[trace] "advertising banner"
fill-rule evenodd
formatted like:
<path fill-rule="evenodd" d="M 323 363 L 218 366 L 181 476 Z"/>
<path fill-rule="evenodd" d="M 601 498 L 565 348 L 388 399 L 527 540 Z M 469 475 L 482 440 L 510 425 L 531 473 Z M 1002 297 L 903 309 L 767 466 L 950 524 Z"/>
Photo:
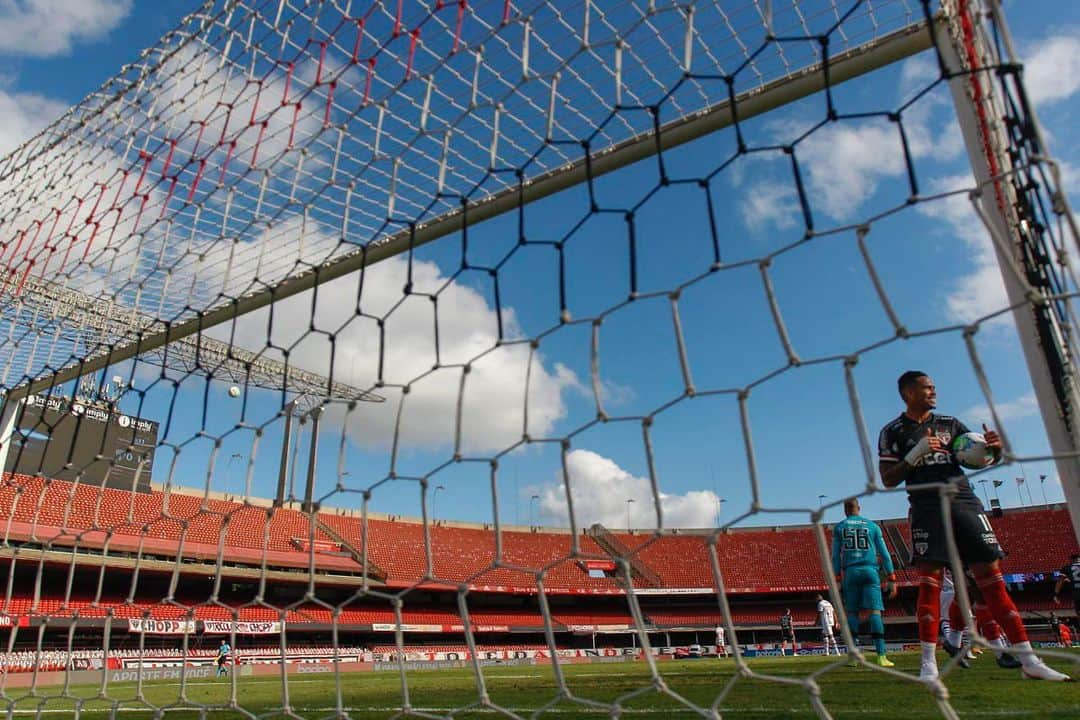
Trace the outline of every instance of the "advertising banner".
<path fill-rule="evenodd" d="M 171 620 L 136 618 L 128 618 L 128 631 L 134 633 L 166 635 L 179 635 L 195 633 L 196 625 L 194 620 Z"/>
<path fill-rule="evenodd" d="M 204 634 L 223 634 L 254 635 L 277 634 L 283 630 L 283 623 L 279 621 L 254 622 L 246 621 L 233 622 L 229 621 L 215 621 L 207 620 L 202 622 Z"/>

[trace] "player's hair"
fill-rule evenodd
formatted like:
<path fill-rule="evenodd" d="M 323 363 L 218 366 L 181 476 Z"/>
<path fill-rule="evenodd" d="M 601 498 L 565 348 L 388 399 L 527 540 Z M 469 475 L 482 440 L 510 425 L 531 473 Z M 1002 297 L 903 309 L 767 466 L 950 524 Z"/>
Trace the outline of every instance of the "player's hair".
<path fill-rule="evenodd" d="M 844 501 L 844 510 L 846 515 L 853 515 L 857 513 L 859 505 L 858 498 L 850 498 Z"/>
<path fill-rule="evenodd" d="M 901 375 L 897 381 L 898 391 L 902 398 L 904 391 L 913 385 L 919 378 L 928 377 L 926 373 L 920 370 L 908 370 Z"/>
<path fill-rule="evenodd" d="M 823 596 L 820 592 L 816 595 L 816 599 L 819 601 L 823 600 Z"/>

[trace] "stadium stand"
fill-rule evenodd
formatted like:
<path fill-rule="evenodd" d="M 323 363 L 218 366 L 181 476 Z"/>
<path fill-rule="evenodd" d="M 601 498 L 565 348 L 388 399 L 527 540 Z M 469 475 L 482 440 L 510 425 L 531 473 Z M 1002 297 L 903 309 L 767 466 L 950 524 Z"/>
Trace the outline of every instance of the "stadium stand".
<path fill-rule="evenodd" d="M 503 528 L 501 558 L 496 558 L 491 528 L 457 523 L 432 524 L 425 540 L 423 525 L 415 520 L 372 515 L 365 522 L 355 513 L 325 509 L 313 515 L 290 506 L 271 511 L 268 501 L 245 502 L 174 487 L 132 492 L 22 475 L 6 475 L 0 485 L 0 568 L 14 580 L 0 597 L 0 623 L 12 628 L 10 651 L 0 662 L 9 671 L 87 666 L 95 657 L 84 643 L 65 656 L 66 621 L 76 620 L 87 638 L 113 627 L 112 661 L 131 660 L 132 619 L 200 622 L 188 654 L 199 658 L 217 638 L 205 634 L 205 621 L 283 622 L 288 629 L 289 651 L 298 661 L 319 662 L 318 645 L 295 645 L 295 639 L 316 641 L 336 626 L 346 646 L 370 645 L 386 660 L 398 649 L 386 642 L 399 621 L 407 633 L 408 653 L 465 652 L 458 594 L 467 590 L 468 621 L 485 649 L 543 649 L 544 620 L 537 597 L 540 572 L 558 647 L 586 647 L 601 643 L 633 644 L 627 632 L 634 627 L 618 576 L 589 576 L 581 560 L 610 561 L 612 548 L 630 548 L 635 555 L 632 570 L 645 627 L 661 644 L 706 642 L 721 619 L 704 531 L 683 530 L 654 534 L 592 528 L 576 537 L 580 555 L 568 560 L 574 538 L 565 531 Z M 826 589 L 812 526 L 730 529 L 716 535 L 715 546 L 735 624 L 760 642 L 775 637 L 778 615 L 789 606 L 800 629 L 816 626 L 813 595 Z M 1037 626 L 1051 612 L 1064 612 L 1050 598 L 1051 575 L 1077 547 L 1066 509 L 1052 506 L 1010 510 L 991 522 L 1010 554 L 1003 563 L 1019 608 Z M 216 587 L 193 573 L 258 567 L 279 567 L 281 580 L 259 597 L 250 579 Z M 165 601 L 172 564 L 131 572 L 131 557 L 174 561 L 179 556 L 192 577 Z M 893 633 L 912 625 L 914 589 L 909 587 L 885 611 Z M 387 597 L 357 595 L 355 586 L 362 567 L 346 545 L 366 546 L 373 588 L 390 591 Z M 906 555 L 907 520 L 884 520 L 886 541 L 898 561 Z M 19 582 L 25 557 L 42 558 L 47 569 L 40 585 Z M 180 636 L 156 637 L 151 640 L 158 657 L 176 657 Z M 29 644 L 45 619 L 56 627 L 43 636 L 46 645 L 62 649 L 26 653 Z M 273 656 L 258 660 L 264 638 L 246 636 L 251 662 L 275 662 Z M 77 548 L 80 574 L 69 584 L 66 558 Z M 315 601 L 305 595 L 311 566 L 320 574 Z M 33 555 L 41 550 L 63 551 L 60 556 Z M 99 583 L 97 575 L 107 569 L 111 582 Z M 402 600 L 396 614 L 390 595 Z"/>
<path fill-rule="evenodd" d="M 302 569 L 313 552 L 318 569 L 359 571 L 359 565 L 345 553 L 325 551 L 338 544 L 303 512 L 285 507 L 271 514 L 269 506 L 252 505 L 175 490 L 136 493 L 21 475 L 7 475 L 0 487 L 0 512 L 6 540 L 92 548 L 109 542 L 112 549 L 175 554 L 182 539 L 185 557 L 216 558 L 218 540 L 223 532 L 227 560 L 262 563 L 264 551 L 272 562 Z M 368 550 L 376 565 L 386 570 L 386 584 L 399 587 L 416 584 L 429 576 L 445 583 L 464 583 L 490 591 L 536 589 L 536 573 L 543 569 L 546 593 L 618 593 L 619 580 L 611 577 L 590 577 L 575 561 L 563 559 L 571 552 L 571 536 L 562 531 L 530 532 L 504 529 L 502 557 L 496 562 L 493 534 L 483 527 L 436 525 L 430 528 L 430 574 L 422 524 L 414 521 L 370 518 L 366 530 Z M 718 535 L 715 549 L 728 593 L 741 593 L 822 590 L 825 586 L 812 527 L 733 529 Z M 1076 548 L 1067 511 L 1060 507 L 1014 509 L 991 521 L 1004 546 L 1011 552 L 1002 565 L 1007 574 L 1044 572 L 1058 568 Z M 632 549 L 642 564 L 659 579 L 661 588 L 710 589 L 715 586 L 708 549 L 700 534 L 684 531 L 661 535 L 611 534 L 621 544 Z M 359 540 L 365 533 L 359 516 L 323 511 L 317 518 L 341 537 Z M 608 556 L 588 533 L 577 537 L 582 558 L 604 558 Z M 907 535 L 906 520 L 885 521 L 887 537 Z M 899 558 L 907 549 L 892 547 Z"/>

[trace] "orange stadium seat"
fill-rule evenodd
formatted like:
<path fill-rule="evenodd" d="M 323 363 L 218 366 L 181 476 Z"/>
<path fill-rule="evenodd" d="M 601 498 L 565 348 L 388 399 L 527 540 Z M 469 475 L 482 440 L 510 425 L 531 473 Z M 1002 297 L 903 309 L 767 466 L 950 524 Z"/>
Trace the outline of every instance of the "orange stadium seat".
<path fill-rule="evenodd" d="M 293 540 L 313 536 L 309 515 L 296 509 L 256 506 L 175 490 L 140 493 L 9 473 L 0 484 L 0 522 L 9 541 L 30 541 L 98 548 L 108 540 L 110 547 L 168 555 L 178 552 L 181 539 L 187 556 L 213 559 L 224 532 L 225 559 L 260 564 L 264 552 L 274 553 L 274 563 L 306 568 L 309 557 Z M 424 525 L 412 520 L 369 519 L 365 531 L 359 516 L 321 513 L 318 520 L 358 548 L 364 539 L 370 559 L 385 572 L 387 585 L 404 588 L 428 579 L 456 586 L 464 582 L 479 591 L 537 591 L 537 574 L 543 572 L 543 590 L 555 594 L 619 594 L 620 588 L 615 578 L 590 577 L 575 559 L 608 557 L 591 536 L 579 534 L 575 557 L 573 537 L 565 532 L 503 531 L 502 556 L 496 559 L 493 532 L 482 527 L 431 525 L 425 543 Z M 725 588 L 729 593 L 804 592 L 825 589 L 825 577 L 813 528 L 803 527 L 738 529 L 718 535 L 715 546 Z M 1077 548 L 1067 510 L 1056 506 L 1013 510 L 991 521 L 1009 555 L 1002 563 L 1005 573 L 1046 572 L 1060 567 Z M 658 536 L 621 533 L 615 537 L 634 552 L 638 560 L 660 578 L 662 588 L 711 590 L 716 587 L 709 550 L 701 534 L 675 533 Z M 359 570 L 355 562 L 338 553 L 315 553 L 315 567 Z M 313 538 L 331 545 L 334 539 L 318 529 Z M 906 520 L 885 521 L 907 534 Z"/>

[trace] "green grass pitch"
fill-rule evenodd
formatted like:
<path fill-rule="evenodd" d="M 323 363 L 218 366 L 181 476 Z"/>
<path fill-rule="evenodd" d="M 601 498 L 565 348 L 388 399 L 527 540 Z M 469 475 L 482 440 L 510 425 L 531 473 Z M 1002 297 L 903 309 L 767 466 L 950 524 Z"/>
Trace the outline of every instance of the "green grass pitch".
<path fill-rule="evenodd" d="M 558 699 L 551 666 L 485 666 L 483 672 L 491 704 L 528 718 L 544 708 L 543 718 L 612 717 L 610 709 L 587 703 L 619 703 L 619 714 L 631 717 L 699 717 L 680 698 L 707 709 L 728 689 L 718 708 L 720 716 L 739 718 L 809 718 L 817 715 L 803 686 L 743 677 L 733 683 L 736 665 L 730 660 L 704 659 L 658 663 L 665 687 L 654 686 L 645 662 L 562 666 L 566 684 L 574 699 Z M 97 687 L 70 687 L 67 698 L 60 697 L 61 687 L 40 688 L 35 698 L 18 689 L 9 689 L 0 710 L 10 717 L 104 717 L 114 708 L 119 718 L 192 718 L 336 718 L 339 687 L 332 674 L 306 675 L 288 675 L 288 710 L 283 713 L 283 689 L 280 675 L 190 680 L 182 693 L 178 682 L 144 682 L 140 702 L 134 683 L 109 685 L 106 699 L 94 699 Z M 403 677 L 396 672 L 342 674 L 339 679 L 341 704 L 349 718 L 401 717 L 403 685 L 407 685 L 409 710 L 416 716 L 499 717 L 498 709 L 469 707 L 478 700 L 477 682 L 470 669 L 413 671 Z M 1019 671 L 1000 670 L 987 652 L 968 671 L 957 669 L 945 679 L 952 705 L 962 718 L 1080 718 L 1080 683 L 1054 684 L 1022 680 Z M 931 693 L 919 683 L 906 682 L 871 669 L 840 667 L 817 676 L 823 703 L 834 718 L 903 718 L 907 720 L 942 717 Z M 753 672 L 798 682 L 829 666 L 830 661 L 819 657 L 750 659 Z M 917 654 L 894 655 L 898 669 L 914 674 L 918 661 Z M 1056 666 L 1079 673 L 1080 666 L 1057 661 Z M 233 699 L 244 711 L 227 709 Z"/>

